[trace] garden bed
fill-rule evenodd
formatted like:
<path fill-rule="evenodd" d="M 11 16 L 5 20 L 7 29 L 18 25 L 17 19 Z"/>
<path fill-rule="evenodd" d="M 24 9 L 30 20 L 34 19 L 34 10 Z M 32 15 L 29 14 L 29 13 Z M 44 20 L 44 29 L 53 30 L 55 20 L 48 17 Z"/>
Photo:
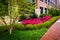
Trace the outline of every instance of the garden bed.
<path fill-rule="evenodd" d="M 30 24 L 26 25 L 18 24 L 14 25 L 16 29 L 23 30 L 30 30 L 43 28 L 49 28 L 50 26 L 51 25 L 60 17 L 56 16 L 54 17 L 53 17 L 49 20 L 41 24 L 33 24 L 35 25 Z"/>
<path fill-rule="evenodd" d="M 43 35 L 48 29 L 47 27 L 51 27 L 48 25 L 50 25 L 55 22 L 58 18 L 58 16 L 54 17 L 53 16 L 50 20 L 45 22 L 41 24 L 36 24 L 32 25 L 30 24 L 26 25 L 18 24 L 14 24 L 15 30 L 13 30 L 12 35 L 9 35 L 9 32 L 7 31 L 4 30 L 7 30 L 7 26 L 1 26 L 0 29 L 1 34 L 0 32 L 0 40 L 40 40 L 40 39 Z M 6 32 L 1 32 L 2 31 L 4 31 Z M 17 29 L 17 30 L 16 31 L 16 29 Z M 36 30 L 33 30 L 34 29 Z"/>
<path fill-rule="evenodd" d="M 59 17 L 57 15 L 56 17 L 52 17 L 50 20 L 45 22 L 41 24 L 37 24 L 31 25 L 32 24 L 25 25 L 19 24 L 21 23 L 17 24 L 14 24 L 14 28 L 18 30 L 29 30 L 38 29 L 45 28 L 49 28 L 51 24 L 52 25 Z M 3 25 L 5 26 L 0 26 L 0 32 L 6 31 L 8 27 L 8 26 Z"/>
<path fill-rule="evenodd" d="M 45 16 L 38 18 L 33 18 L 26 20 L 28 19 L 22 20 L 22 24 L 25 25 L 30 24 L 34 25 L 35 24 L 41 24 L 51 19 L 51 16 L 45 15 Z"/>

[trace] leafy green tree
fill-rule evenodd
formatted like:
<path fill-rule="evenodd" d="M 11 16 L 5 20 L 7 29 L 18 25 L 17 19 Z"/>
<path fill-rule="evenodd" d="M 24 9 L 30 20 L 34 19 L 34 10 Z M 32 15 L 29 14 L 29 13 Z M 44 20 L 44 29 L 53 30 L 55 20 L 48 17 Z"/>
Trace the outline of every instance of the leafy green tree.
<path fill-rule="evenodd" d="M 10 25 L 8 28 L 9 33 L 11 34 L 14 27 L 13 24 L 15 24 L 21 14 L 26 14 L 24 13 L 28 14 L 32 13 L 34 9 L 34 5 L 35 7 L 34 3 L 29 2 L 26 0 L 0 0 L 0 17 L 3 21 L 5 25 L 8 25 L 5 20 L 5 16 L 9 16 L 10 20 L 9 26 Z"/>
<path fill-rule="evenodd" d="M 4 23 L 4 24 L 8 25 L 7 24 L 4 19 L 4 16 L 8 15 L 8 7 L 7 9 L 8 5 L 7 2 L 4 0 L 0 0 L 0 17 Z"/>
<path fill-rule="evenodd" d="M 10 25 L 12 26 L 9 27 L 9 31 L 11 35 L 11 33 L 13 28 L 13 25 L 11 25 L 12 24 L 14 24 L 21 14 L 30 14 L 32 11 L 33 13 L 34 7 L 33 3 L 31 3 L 26 0 L 9 0 L 8 2 L 9 4 L 8 5 L 9 11 L 8 11 L 10 18 Z M 13 20 L 13 21 L 12 22 L 12 20 Z"/>
<path fill-rule="evenodd" d="M 29 15 L 26 17 L 29 17 L 30 14 L 34 12 L 35 8 L 35 2 L 29 2 L 26 0 L 18 0 L 19 9 L 19 13 L 22 15 L 26 15 L 24 14 Z"/>
<path fill-rule="evenodd" d="M 19 15 L 19 14 L 18 10 L 19 12 L 18 7 L 19 7 L 17 3 L 18 0 L 8 0 L 8 11 L 10 19 L 10 27 L 8 28 L 9 30 L 10 35 L 11 34 L 14 27 L 13 24 L 15 24 L 18 19 Z"/>
<path fill-rule="evenodd" d="M 19 7 L 17 3 L 17 0 L 0 0 L 0 17 L 6 26 L 7 25 L 8 25 L 5 20 L 5 16 L 9 16 L 10 21 L 9 25 L 10 25 L 8 28 L 9 33 L 11 34 L 13 29 L 13 25 L 12 24 L 16 23 L 16 19 L 17 20 L 19 15 L 18 8 Z"/>

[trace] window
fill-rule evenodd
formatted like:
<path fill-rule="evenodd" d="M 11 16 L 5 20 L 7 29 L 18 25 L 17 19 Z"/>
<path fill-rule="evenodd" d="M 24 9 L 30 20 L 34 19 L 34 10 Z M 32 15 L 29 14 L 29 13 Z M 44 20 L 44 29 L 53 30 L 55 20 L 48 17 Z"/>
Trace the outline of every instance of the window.
<path fill-rule="evenodd" d="M 49 0 L 51 1 L 53 0 Z"/>
<path fill-rule="evenodd" d="M 45 0 L 45 3 L 47 3 L 47 0 Z"/>
<path fill-rule="evenodd" d="M 33 0 L 32 0 L 33 2 L 35 1 Z"/>
<path fill-rule="evenodd" d="M 51 0 L 48 0 L 48 6 L 50 2 L 50 1 Z"/>
<path fill-rule="evenodd" d="M 52 3 L 52 0 L 50 0 L 50 3 Z"/>
<path fill-rule="evenodd" d="M 45 13 L 47 13 L 47 8 L 45 8 Z"/>
<path fill-rule="evenodd" d="M 43 11 L 43 7 L 40 7 L 40 12 L 42 15 Z"/>
<path fill-rule="evenodd" d="M 47 1 L 50 2 L 50 0 Z"/>
<path fill-rule="evenodd" d="M 39 0 L 42 1 L 43 3 L 43 0 Z"/>

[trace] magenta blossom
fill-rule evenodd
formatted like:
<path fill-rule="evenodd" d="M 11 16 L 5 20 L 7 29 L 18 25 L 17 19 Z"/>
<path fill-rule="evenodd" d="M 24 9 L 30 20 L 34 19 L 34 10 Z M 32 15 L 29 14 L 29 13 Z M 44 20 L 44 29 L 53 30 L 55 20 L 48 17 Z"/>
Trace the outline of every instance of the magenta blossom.
<path fill-rule="evenodd" d="M 44 16 L 41 18 L 35 18 L 27 20 L 26 18 L 26 20 L 22 20 L 22 24 L 24 25 L 31 24 L 40 24 L 44 22 L 49 20 L 51 17 L 47 15 L 45 16 Z"/>

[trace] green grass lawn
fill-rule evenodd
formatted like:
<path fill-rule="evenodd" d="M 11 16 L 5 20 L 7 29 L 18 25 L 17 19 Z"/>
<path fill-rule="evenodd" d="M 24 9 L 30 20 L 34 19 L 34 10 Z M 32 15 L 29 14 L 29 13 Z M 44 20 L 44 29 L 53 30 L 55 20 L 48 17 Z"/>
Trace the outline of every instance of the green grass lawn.
<path fill-rule="evenodd" d="M 42 28 L 38 30 L 27 30 L 23 31 L 15 30 L 13 31 L 12 35 L 8 35 L 10 34 L 7 32 L 0 33 L 0 40 L 39 40 L 47 30 L 47 28 Z"/>

